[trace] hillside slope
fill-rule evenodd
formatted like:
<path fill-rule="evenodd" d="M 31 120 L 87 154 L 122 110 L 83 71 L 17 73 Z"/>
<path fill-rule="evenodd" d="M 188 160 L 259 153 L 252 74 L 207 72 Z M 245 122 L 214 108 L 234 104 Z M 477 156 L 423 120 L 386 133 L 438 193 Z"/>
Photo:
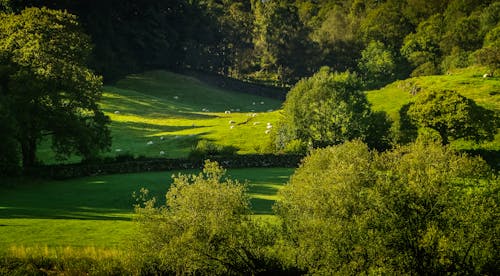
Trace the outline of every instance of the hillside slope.
<path fill-rule="evenodd" d="M 416 77 L 394 82 L 379 90 L 368 91 L 367 96 L 372 105 L 374 110 L 385 111 L 395 122 L 399 122 L 399 110 L 404 104 L 409 103 L 414 95 L 420 91 L 429 90 L 453 90 L 466 97 L 473 99 L 478 104 L 486 108 L 500 112 L 500 77 L 497 76 L 493 77 L 483 78 L 484 68 L 472 67 L 467 69 L 457 70 L 445 75 Z M 500 135 L 497 135 L 493 142 L 486 142 L 480 145 L 477 145 L 471 142 L 457 141 L 452 145 L 458 148 L 469 149 L 481 149 L 500 150 Z"/>
<path fill-rule="evenodd" d="M 278 119 L 278 114 L 275 110 L 281 108 L 281 102 L 270 98 L 220 89 L 202 82 L 195 78 L 164 71 L 151 71 L 141 74 L 131 75 L 119 81 L 114 86 L 105 86 L 103 96 L 100 104 L 102 109 L 112 120 L 110 127 L 113 139 L 111 152 L 106 155 L 112 156 L 125 154 L 138 156 L 175 158 L 186 157 L 199 139 L 207 139 L 217 144 L 236 147 L 241 154 L 263 152 L 269 141 L 269 135 L 265 133 L 267 124 L 274 125 Z M 39 155 L 46 164 L 55 162 L 49 146 L 46 142 L 40 149 Z M 71 158 L 68 162 L 77 162 L 78 158 Z"/>

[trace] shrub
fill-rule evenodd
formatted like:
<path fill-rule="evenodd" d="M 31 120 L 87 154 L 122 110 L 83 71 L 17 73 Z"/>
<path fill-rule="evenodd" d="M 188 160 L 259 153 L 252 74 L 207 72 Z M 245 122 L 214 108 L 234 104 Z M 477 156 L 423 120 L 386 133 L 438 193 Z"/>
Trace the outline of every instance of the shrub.
<path fill-rule="evenodd" d="M 189 155 L 189 158 L 197 159 L 201 159 L 219 156 L 230 156 L 236 154 L 238 148 L 231 146 L 227 146 L 219 145 L 207 140 L 200 140 L 195 147 L 193 147 Z"/>
<path fill-rule="evenodd" d="M 245 187 L 237 182 L 224 178 L 225 171 L 215 162 L 206 161 L 203 172 L 197 175 L 178 175 L 173 177 L 173 183 L 167 194 L 166 205 L 156 207 L 154 198 L 136 206 L 137 221 L 139 231 L 135 246 L 139 259 L 147 260 L 148 275 L 153 270 L 179 274 L 200 274 L 204 275 L 225 274 L 254 274 L 278 267 L 275 260 L 270 253 L 270 248 L 274 243 L 276 232 L 272 225 L 263 225 L 259 222 L 252 219 L 250 209 L 248 197 L 245 193 Z"/>
<path fill-rule="evenodd" d="M 499 200 L 500 184 L 497 178 L 489 174 L 489 169 L 482 160 L 459 155 L 438 143 L 421 141 L 383 153 L 371 152 L 363 142 L 356 141 L 337 146 L 313 151 L 292 177 L 289 184 L 279 192 L 281 199 L 275 207 L 285 232 L 283 250 L 289 254 L 288 260 L 295 260 L 298 266 L 312 274 L 441 274 L 454 273 L 477 274 L 495 274 L 500 258 L 498 234 L 500 230 Z"/>

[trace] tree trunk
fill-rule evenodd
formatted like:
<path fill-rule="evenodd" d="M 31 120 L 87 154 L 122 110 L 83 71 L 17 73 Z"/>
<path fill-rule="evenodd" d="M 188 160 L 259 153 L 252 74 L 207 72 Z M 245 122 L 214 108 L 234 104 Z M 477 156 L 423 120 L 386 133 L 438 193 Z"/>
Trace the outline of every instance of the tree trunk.
<path fill-rule="evenodd" d="M 36 139 L 30 138 L 32 137 L 28 137 L 24 139 L 23 140 L 21 144 L 22 154 L 22 158 L 23 168 L 27 168 L 31 167 L 35 164 L 36 156 L 36 148 L 37 146 Z"/>

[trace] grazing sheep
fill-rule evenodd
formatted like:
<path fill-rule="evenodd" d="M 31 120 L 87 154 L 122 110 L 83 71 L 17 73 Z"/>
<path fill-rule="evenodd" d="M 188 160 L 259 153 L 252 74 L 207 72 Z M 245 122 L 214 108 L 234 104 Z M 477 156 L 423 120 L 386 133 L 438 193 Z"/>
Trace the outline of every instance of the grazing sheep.
<path fill-rule="evenodd" d="M 263 105 L 264 103 L 264 101 L 261 101 L 260 104 Z"/>
<path fill-rule="evenodd" d="M 254 126 L 260 124 L 260 122 L 254 122 L 253 124 Z"/>
<path fill-rule="evenodd" d="M 487 78 L 491 76 L 491 75 L 487 73 L 483 75 L 483 78 Z"/>
<path fill-rule="evenodd" d="M 258 115 L 256 113 L 252 113 L 251 115 L 252 117 L 256 117 Z"/>
<path fill-rule="evenodd" d="M 265 134 L 269 134 L 271 130 L 269 129 L 265 131 Z"/>
<path fill-rule="evenodd" d="M 123 150 L 119 148 L 115 150 L 117 152 L 121 152 Z"/>
<path fill-rule="evenodd" d="M 164 140 L 164 137 L 162 136 L 161 135 L 160 140 Z"/>
<path fill-rule="evenodd" d="M 273 110 L 274 109 L 271 109 L 267 110 L 267 112 L 272 112 Z"/>
<path fill-rule="evenodd" d="M 164 155 L 166 153 L 164 151 L 160 151 L 160 155 Z"/>
<path fill-rule="evenodd" d="M 116 110 L 118 111 L 114 111 L 114 114 L 120 114 L 120 111 Z"/>
<path fill-rule="evenodd" d="M 270 129 L 274 126 L 270 125 L 267 125 L 266 128 L 268 129 Z"/>
<path fill-rule="evenodd" d="M 252 102 L 252 105 L 256 105 L 256 102 Z"/>
<path fill-rule="evenodd" d="M 227 110 L 223 113 L 227 114 L 231 114 L 231 111 Z"/>
<path fill-rule="evenodd" d="M 176 100 L 180 98 L 177 96 L 172 97 Z"/>
<path fill-rule="evenodd" d="M 230 129 L 233 129 L 234 127 L 234 125 L 232 125 L 231 124 Z"/>
<path fill-rule="evenodd" d="M 234 124 L 236 122 L 232 120 L 231 121 L 230 119 L 229 124 Z"/>
<path fill-rule="evenodd" d="M 147 145 L 153 145 L 154 144 L 153 141 L 149 141 L 148 140 Z"/>

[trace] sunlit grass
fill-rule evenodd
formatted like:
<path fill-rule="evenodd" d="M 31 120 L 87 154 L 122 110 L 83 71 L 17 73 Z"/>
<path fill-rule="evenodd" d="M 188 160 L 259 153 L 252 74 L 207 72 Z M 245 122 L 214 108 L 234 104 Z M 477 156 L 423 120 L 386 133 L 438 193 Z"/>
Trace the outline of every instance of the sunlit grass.
<path fill-rule="evenodd" d="M 452 90 L 466 97 L 473 99 L 477 104 L 500 113 L 500 77 L 495 77 L 483 78 L 483 73 L 488 71 L 480 67 L 471 67 L 471 68 L 456 70 L 446 75 L 432 76 L 423 76 L 394 82 L 379 90 L 369 91 L 367 93 L 368 100 L 372 103 L 374 110 L 385 111 L 395 122 L 399 122 L 399 111 L 402 106 L 410 102 L 413 96 L 411 92 L 413 88 L 421 91 L 430 90 Z M 500 150 L 500 135 L 497 135 L 494 141 L 489 142 L 485 142 L 479 145 L 473 142 L 455 141 L 452 145 L 457 148 L 464 149 L 477 149 Z"/>
<path fill-rule="evenodd" d="M 278 110 L 281 106 L 281 102 L 273 99 L 216 88 L 201 82 L 194 78 L 163 71 L 152 71 L 141 74 L 131 75 L 111 86 L 106 86 L 100 104 L 102 110 L 111 118 L 112 150 L 104 155 L 111 156 L 127 154 L 136 156 L 182 158 L 187 157 L 199 139 L 207 139 L 221 145 L 237 147 L 239 154 L 264 153 L 270 141 L 270 135 L 265 133 L 267 123 L 275 124 L 279 117 Z M 45 163 L 58 162 L 54 157 L 47 141 L 40 146 L 39 157 Z M 66 162 L 79 162 L 78 158 L 74 157 Z"/>

